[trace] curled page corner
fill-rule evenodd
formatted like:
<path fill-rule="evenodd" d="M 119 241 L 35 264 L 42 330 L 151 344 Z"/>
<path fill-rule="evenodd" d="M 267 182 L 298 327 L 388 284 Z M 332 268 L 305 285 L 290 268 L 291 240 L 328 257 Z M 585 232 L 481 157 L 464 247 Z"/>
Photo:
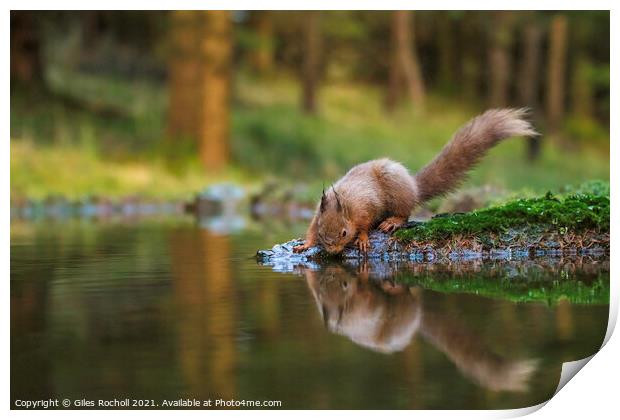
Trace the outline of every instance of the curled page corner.
<path fill-rule="evenodd" d="M 594 357 L 595 354 L 587 357 L 579 360 L 567 362 L 563 363 L 561 373 L 560 379 L 557 387 L 554 393 L 554 397 L 584 366 Z"/>
<path fill-rule="evenodd" d="M 539 410 L 547 404 L 549 400 L 540 403 L 532 406 L 514 409 L 502 410 L 496 413 L 500 414 L 495 418 L 507 418 L 505 419 L 511 418 L 522 417 L 533 413 Z"/>
<path fill-rule="evenodd" d="M 611 296 L 609 305 L 609 313 L 608 324 L 606 334 L 602 344 L 601 349 L 605 346 L 611 337 L 615 328 L 617 320 L 618 312 L 618 299 Z"/>
<path fill-rule="evenodd" d="M 547 400 L 535 405 L 518 409 L 506 410 L 502 413 L 501 418 L 508 418 L 521 417 L 536 412 L 545 406 L 587 363 L 594 357 L 596 353 L 583 359 L 563 363 L 559 383 L 552 397 Z"/>
<path fill-rule="evenodd" d="M 554 397 L 598 352 L 599 351 L 583 359 L 563 363 L 560 379 L 557 387 L 554 393 Z M 614 331 L 617 319 L 618 309 L 617 302 L 613 299 L 611 299 L 610 304 L 609 316 L 606 334 L 599 350 L 600 351 L 606 345 Z"/>

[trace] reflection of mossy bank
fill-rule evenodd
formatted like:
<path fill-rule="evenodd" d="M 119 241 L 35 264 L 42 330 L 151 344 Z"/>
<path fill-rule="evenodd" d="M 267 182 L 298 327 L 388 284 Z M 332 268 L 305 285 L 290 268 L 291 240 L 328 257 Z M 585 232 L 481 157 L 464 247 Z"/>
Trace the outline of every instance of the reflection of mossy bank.
<path fill-rule="evenodd" d="M 264 258 L 264 253 L 258 261 L 264 265 L 271 266 L 274 271 L 302 274 L 308 271 L 324 273 L 331 279 L 340 278 L 346 275 L 358 277 L 376 282 L 389 289 L 405 286 L 422 288 L 443 293 L 463 293 L 516 302 L 538 302 L 554 305 L 564 301 L 576 304 L 608 304 L 610 296 L 609 258 L 604 255 L 580 256 L 575 255 L 558 257 L 552 256 L 492 259 L 424 261 L 409 260 L 359 259 L 345 259 L 341 261 L 326 259 L 318 261 L 296 261 L 287 263 L 280 258 Z"/>
<path fill-rule="evenodd" d="M 609 249 L 610 203 L 608 190 L 602 192 L 601 184 L 591 184 L 595 186 L 586 191 L 581 190 L 566 196 L 555 196 L 550 193 L 543 197 L 517 200 L 493 207 L 472 212 L 437 216 L 429 221 L 397 231 L 394 236 L 398 242 L 412 248 L 421 248 L 430 246 L 441 254 L 449 253 L 455 250 L 467 249 L 475 252 L 488 251 L 495 249 L 509 249 L 525 251 L 533 249 L 555 249 L 559 250 L 576 249 L 582 250 L 592 248 Z"/>
<path fill-rule="evenodd" d="M 480 264 L 464 264 L 464 267 L 457 268 L 441 265 L 429 265 L 415 272 L 406 271 L 395 276 L 395 282 L 446 293 L 468 293 L 493 298 L 505 299 L 517 302 L 544 302 L 552 306 L 564 300 L 576 304 L 608 304 L 610 296 L 609 269 L 609 261 L 600 261 L 583 257 L 577 257 L 558 259 L 546 257 L 527 261 L 508 261 Z"/>

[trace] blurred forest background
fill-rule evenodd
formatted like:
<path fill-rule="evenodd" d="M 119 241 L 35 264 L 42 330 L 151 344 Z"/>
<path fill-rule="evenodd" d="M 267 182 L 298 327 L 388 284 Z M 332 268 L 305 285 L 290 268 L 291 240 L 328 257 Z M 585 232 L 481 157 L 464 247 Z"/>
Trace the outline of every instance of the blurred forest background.
<path fill-rule="evenodd" d="M 570 183 L 609 178 L 610 40 L 609 12 L 339 11 L 322 12 L 252 11 L 122 11 L 55 12 L 11 11 L 11 200 L 42 199 L 54 194 L 74 199 L 96 195 L 114 197 L 133 195 L 155 198 L 184 198 L 215 182 L 230 181 L 245 185 L 259 185 L 269 179 L 284 183 L 307 183 L 310 196 L 358 162 L 384 156 L 400 160 L 414 172 L 435 155 L 460 125 L 488 107 L 530 106 L 541 139 L 507 141 L 494 150 L 470 178 L 469 185 L 492 185 L 512 191 L 545 191 Z"/>

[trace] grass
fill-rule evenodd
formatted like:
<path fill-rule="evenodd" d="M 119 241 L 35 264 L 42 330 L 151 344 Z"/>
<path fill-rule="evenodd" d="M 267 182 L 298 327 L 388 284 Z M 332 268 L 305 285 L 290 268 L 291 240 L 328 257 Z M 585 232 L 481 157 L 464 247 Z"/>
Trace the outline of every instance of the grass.
<path fill-rule="evenodd" d="M 370 159 L 385 156 L 401 161 L 413 171 L 426 163 L 439 151 L 455 130 L 480 110 L 464 103 L 430 95 L 426 114 L 415 113 L 404 105 L 392 115 L 386 115 L 382 108 L 382 92 L 377 88 L 352 84 L 326 84 L 319 93 L 319 113 L 315 116 L 304 115 L 299 111 L 298 83 L 286 76 L 265 80 L 255 80 L 239 74 L 236 81 L 231 120 L 231 169 L 218 177 L 207 178 L 200 168 L 195 145 L 169 141 L 165 138 L 166 96 L 165 86 L 154 83 L 128 81 L 51 71 L 49 79 L 53 91 L 91 105 L 84 108 L 69 107 L 51 97 L 42 97 L 32 101 L 17 93 L 11 95 L 11 197 L 41 197 L 52 194 L 74 198 L 84 195 L 116 195 L 137 194 L 149 197 L 186 197 L 209 183 L 231 178 L 243 182 L 257 183 L 268 177 L 310 183 L 307 197 L 316 197 L 323 183 L 333 182 L 354 164 Z M 525 146 L 520 139 L 507 141 L 497 147 L 472 174 L 465 186 L 492 184 L 509 191 L 541 193 L 565 184 L 577 184 L 592 178 L 609 179 L 609 152 L 599 144 L 609 144 L 608 138 L 594 142 L 592 148 L 587 141 L 574 150 L 564 150 L 553 138 L 544 137 L 541 159 L 533 164 L 525 161 Z M 108 108 L 115 110 L 116 116 L 103 116 L 95 111 Z"/>
<path fill-rule="evenodd" d="M 582 192 L 559 198 L 549 193 L 544 197 L 514 200 L 501 205 L 467 213 L 452 214 L 441 217 L 436 217 L 425 223 L 410 228 L 398 230 L 394 236 L 398 239 L 405 242 L 429 242 L 445 240 L 458 235 L 469 237 L 478 237 L 484 234 L 493 233 L 500 233 L 510 228 L 525 228 L 529 226 L 533 226 L 562 233 L 583 231 L 591 229 L 599 231 L 609 231 L 610 221 L 610 204 L 609 195 Z"/>
<path fill-rule="evenodd" d="M 68 146 L 35 146 L 32 142 L 18 141 L 11 143 L 11 199 L 18 199 L 26 197 L 37 200 L 43 199 L 51 195 L 60 195 L 69 199 L 79 199 L 91 196 L 103 196 L 113 198 L 136 196 L 160 199 L 184 199 L 199 191 L 207 184 L 229 180 L 236 180 L 241 183 L 248 182 L 244 175 L 231 170 L 219 176 L 206 177 L 198 167 L 184 172 L 171 172 L 165 163 L 152 159 L 145 159 L 126 162 L 102 159 L 98 154 L 85 149 Z"/>
<path fill-rule="evenodd" d="M 298 102 L 296 85 L 289 80 L 279 81 L 278 88 L 272 92 L 272 85 L 241 79 L 238 85 L 238 96 L 242 99 L 233 116 L 233 149 L 237 162 L 259 173 L 269 172 L 309 180 L 320 178 L 327 183 L 334 181 L 353 165 L 374 158 L 386 156 L 402 162 L 413 171 L 421 167 L 434 157 L 457 129 L 481 110 L 463 103 L 431 95 L 425 114 L 416 113 L 404 106 L 393 115 L 386 115 L 382 108 L 382 93 L 379 88 L 350 85 L 328 85 L 321 90 L 319 98 L 320 107 L 317 116 L 304 116 L 297 109 Z M 523 139 L 514 139 L 503 142 L 485 158 L 464 186 L 491 184 L 510 191 L 527 189 L 539 194 L 566 184 L 578 184 L 589 179 L 609 179 L 609 161 L 607 149 L 589 147 L 587 142 L 573 150 L 566 150 L 554 138 L 544 137 L 542 154 L 539 161 L 533 164 L 525 161 L 525 145 Z M 267 148 L 271 153 L 262 152 Z"/>

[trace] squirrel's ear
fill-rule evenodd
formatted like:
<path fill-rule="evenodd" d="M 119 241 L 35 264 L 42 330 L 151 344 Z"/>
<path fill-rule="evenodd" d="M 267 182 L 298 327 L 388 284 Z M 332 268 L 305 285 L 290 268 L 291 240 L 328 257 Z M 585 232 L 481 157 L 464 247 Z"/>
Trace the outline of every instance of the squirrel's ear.
<path fill-rule="evenodd" d="M 320 205 L 320 211 L 323 212 L 324 212 L 325 209 L 327 204 L 327 197 L 326 197 L 324 188 L 323 188 Z"/>
<path fill-rule="evenodd" d="M 337 210 L 338 212 L 342 212 L 343 208 L 340 201 L 340 198 L 338 194 L 335 189 L 335 188 L 332 187 L 336 201 L 337 206 Z"/>
<path fill-rule="evenodd" d="M 348 208 L 345 206 L 343 206 L 339 195 L 334 188 L 331 189 L 333 189 L 337 204 L 337 211 L 343 213 L 346 218 L 348 218 Z"/>

